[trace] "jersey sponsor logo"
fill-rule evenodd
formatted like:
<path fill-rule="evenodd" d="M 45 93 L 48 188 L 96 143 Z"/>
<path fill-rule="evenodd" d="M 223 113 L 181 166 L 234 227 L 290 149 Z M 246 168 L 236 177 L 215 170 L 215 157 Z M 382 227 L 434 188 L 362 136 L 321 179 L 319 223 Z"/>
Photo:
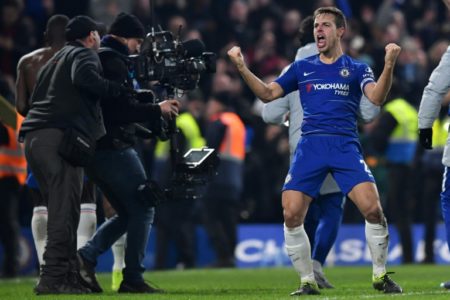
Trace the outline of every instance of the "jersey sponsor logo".
<path fill-rule="evenodd" d="M 317 84 L 312 84 L 314 90 L 328 90 L 332 89 L 337 90 L 349 91 L 350 89 L 350 88 L 349 84 L 341 83 L 319 83 Z"/>
<path fill-rule="evenodd" d="M 306 86 L 306 90 L 308 93 L 312 90 L 316 91 L 327 90 L 334 90 L 334 94 L 336 95 L 343 96 L 348 96 L 350 89 L 350 88 L 349 84 L 343 83 L 318 83 L 316 84 L 307 84 Z"/>
<path fill-rule="evenodd" d="M 316 72 L 314 71 L 310 72 L 305 72 L 304 71 L 303 76 L 305 76 L 305 77 L 310 75 Z"/>

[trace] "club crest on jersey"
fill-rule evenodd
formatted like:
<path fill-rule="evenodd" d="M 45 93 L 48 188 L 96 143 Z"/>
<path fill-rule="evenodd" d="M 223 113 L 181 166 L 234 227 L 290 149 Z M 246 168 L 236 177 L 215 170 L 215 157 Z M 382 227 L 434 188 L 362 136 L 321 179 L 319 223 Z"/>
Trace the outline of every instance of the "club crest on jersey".
<path fill-rule="evenodd" d="M 350 73 L 349 69 L 345 68 L 344 68 L 342 69 L 341 69 L 339 73 L 341 76 L 342 77 L 346 78 L 347 77 L 351 74 Z"/>

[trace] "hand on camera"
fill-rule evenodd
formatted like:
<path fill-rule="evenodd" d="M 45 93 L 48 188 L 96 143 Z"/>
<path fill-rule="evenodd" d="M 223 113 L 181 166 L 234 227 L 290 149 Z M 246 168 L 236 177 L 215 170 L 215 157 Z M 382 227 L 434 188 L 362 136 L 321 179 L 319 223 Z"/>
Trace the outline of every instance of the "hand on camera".
<path fill-rule="evenodd" d="M 422 128 L 424 129 L 419 129 L 419 140 L 421 145 L 426 149 L 432 149 L 432 137 L 433 131 L 432 133 L 432 128 Z"/>
<path fill-rule="evenodd" d="M 161 109 L 161 113 L 164 118 L 170 120 L 175 119 L 178 114 L 180 104 L 178 100 L 170 99 L 158 103 Z"/>

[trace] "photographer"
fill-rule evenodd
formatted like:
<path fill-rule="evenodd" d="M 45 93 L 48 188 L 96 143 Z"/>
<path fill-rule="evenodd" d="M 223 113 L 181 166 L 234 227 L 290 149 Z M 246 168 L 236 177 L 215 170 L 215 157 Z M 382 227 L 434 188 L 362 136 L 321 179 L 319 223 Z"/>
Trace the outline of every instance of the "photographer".
<path fill-rule="evenodd" d="M 48 200 L 48 240 L 44 256 L 45 266 L 43 264 L 39 282 L 35 288 L 36 294 L 79 294 L 91 292 L 79 282 L 76 253 L 77 239 L 77 228 L 80 216 L 80 202 L 83 185 L 83 165 L 90 159 L 89 154 L 94 147 L 95 141 L 105 134 L 99 102 L 99 97 L 118 96 L 125 91 L 119 84 L 106 80 L 101 76 L 102 68 L 96 51 L 100 45 L 100 38 L 98 32 L 98 24 L 87 16 L 77 16 L 69 21 L 66 27 L 66 38 L 68 43 L 46 63 L 39 74 L 31 101 L 31 107 L 18 135 L 25 141 L 25 153 L 29 166 L 35 175 L 43 196 Z"/>
<path fill-rule="evenodd" d="M 86 169 L 88 176 L 98 184 L 118 214 L 103 223 L 91 240 L 79 250 L 78 258 L 80 263 L 81 276 L 94 292 L 101 292 L 102 290 L 95 277 L 95 266 L 97 262 L 97 257 L 110 248 L 118 238 L 127 232 L 127 238 L 125 254 L 125 267 L 123 271 L 123 280 L 119 288 L 118 293 L 153 293 L 161 291 L 144 282 L 143 275 L 144 269 L 143 262 L 150 231 L 154 216 L 154 208 L 151 203 L 152 199 L 143 200 L 137 188 L 147 183 L 147 177 L 142 163 L 133 147 L 136 130 L 135 126 L 132 122 L 160 120 L 161 116 L 169 120 L 177 116 L 179 103 L 175 100 L 168 100 L 155 104 L 138 102 L 131 92 L 125 97 L 106 97 L 102 99 L 101 106 L 104 114 L 107 133 L 99 142 L 93 162 Z M 121 13 L 116 18 L 111 26 L 109 33 L 103 38 L 99 54 L 104 70 L 105 77 L 126 86 L 131 90 L 133 86 L 133 81 L 128 68 L 128 55 L 138 51 L 145 35 L 144 27 L 135 16 Z"/>

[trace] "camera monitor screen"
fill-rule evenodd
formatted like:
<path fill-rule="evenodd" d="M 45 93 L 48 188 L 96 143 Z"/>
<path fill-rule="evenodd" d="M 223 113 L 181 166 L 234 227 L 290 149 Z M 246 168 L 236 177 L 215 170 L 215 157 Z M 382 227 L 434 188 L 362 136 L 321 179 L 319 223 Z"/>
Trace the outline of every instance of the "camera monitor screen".
<path fill-rule="evenodd" d="M 193 148 L 188 151 L 184 156 L 184 162 L 188 165 L 195 166 L 193 167 L 200 165 L 210 154 L 214 152 L 214 149 L 209 148 L 197 149 Z"/>

